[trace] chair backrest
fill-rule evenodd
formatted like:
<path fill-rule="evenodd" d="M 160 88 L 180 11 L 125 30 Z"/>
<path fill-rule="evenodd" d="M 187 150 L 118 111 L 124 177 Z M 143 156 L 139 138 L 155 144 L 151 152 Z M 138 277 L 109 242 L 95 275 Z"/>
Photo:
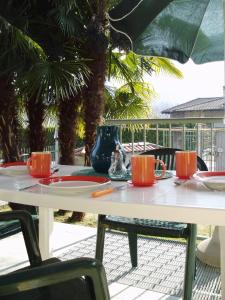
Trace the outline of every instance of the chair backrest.
<path fill-rule="evenodd" d="M 9 300 L 46 300 L 64 300 L 68 299 L 73 300 L 110 300 L 105 272 L 101 262 L 90 258 L 82 258 L 78 259 L 74 259 L 66 261 L 61 261 L 50 264 L 44 264 L 38 267 L 24 269 L 8 274 L 0 276 L 0 299 Z"/>
<path fill-rule="evenodd" d="M 42 261 L 40 251 L 39 249 L 37 236 L 33 219 L 32 218 L 31 214 L 26 211 L 23 211 L 17 210 L 15 211 L 9 211 L 1 212 L 0 215 L 0 230 L 4 229 L 8 231 L 7 227 L 12 228 L 13 232 L 15 232 L 14 227 L 20 228 L 19 229 L 19 231 L 22 231 L 23 236 L 28 256 L 30 263 L 31 266 L 35 266 L 40 264 Z"/>
<path fill-rule="evenodd" d="M 17 220 L 11 220 L 10 222 L 2 221 L 0 219 L 0 239 L 2 239 L 15 234 L 21 231 L 21 229 L 20 222 Z M 38 215 L 37 208 L 33 206 L 20 204 L 9 202 L 8 204 L 10 208 L 14 211 L 20 210 L 27 211 L 31 214 L 32 214 L 33 221 L 34 221 L 37 233 L 38 235 Z"/>
<path fill-rule="evenodd" d="M 163 160 L 166 165 L 168 170 L 175 170 L 176 161 L 175 159 L 175 155 L 176 151 L 182 151 L 181 149 L 173 148 L 157 148 L 159 149 L 154 149 L 143 152 L 141 155 L 153 155 L 157 158 Z M 208 169 L 205 163 L 201 157 L 197 156 L 197 166 L 198 170 L 203 171 L 208 171 Z M 159 165 L 156 165 L 156 168 L 159 168 Z"/>
<path fill-rule="evenodd" d="M 0 221 L 5 222 L 18 221 L 20 224 L 29 258 L 30 262 L 30 266 L 11 273 L 0 276 L 0 299 L 9 300 L 42 300 L 46 299 L 51 300 L 62 300 L 66 299 L 77 300 L 94 300 L 98 299 L 105 300 L 110 300 L 106 277 L 104 268 L 100 261 L 90 258 L 79 258 L 66 261 L 61 261 L 55 257 L 45 261 L 42 261 L 34 225 L 31 215 L 25 211 L 0 212 Z"/>

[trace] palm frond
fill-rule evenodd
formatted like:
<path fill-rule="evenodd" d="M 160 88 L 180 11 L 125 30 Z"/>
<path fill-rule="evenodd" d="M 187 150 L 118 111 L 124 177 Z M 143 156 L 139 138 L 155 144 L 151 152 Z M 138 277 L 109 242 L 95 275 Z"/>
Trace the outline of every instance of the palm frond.
<path fill-rule="evenodd" d="M 49 102 L 63 98 L 68 98 L 72 95 L 76 94 L 81 87 L 85 85 L 90 73 L 84 61 L 74 61 L 62 60 L 61 62 L 55 61 L 47 61 L 38 63 L 33 66 L 31 70 L 24 75 L 20 80 L 25 87 L 24 92 L 28 94 L 32 94 L 38 91 L 42 94 L 46 94 L 46 101 Z"/>
<path fill-rule="evenodd" d="M 19 29 L 14 26 L 12 26 L 10 31 L 9 34 L 9 38 L 13 47 L 16 51 L 19 51 L 25 55 L 28 56 L 33 55 L 31 56 L 35 59 L 39 58 L 46 59 L 46 55 L 42 47 L 35 41 L 34 40 Z"/>
<path fill-rule="evenodd" d="M 110 10 L 118 5 L 122 0 L 112 0 L 108 1 L 108 10 Z"/>
<path fill-rule="evenodd" d="M 25 65 L 25 61 L 31 60 L 29 61 L 46 60 L 46 55 L 42 47 L 34 40 L 24 32 L 16 27 L 8 23 L 5 19 L 0 16 L 0 41 L 1 45 L 0 54 L 0 59 L 3 63 L 4 67 L 6 66 L 6 60 L 10 61 L 8 65 L 13 65 L 12 62 L 14 61 L 17 66 Z"/>
<path fill-rule="evenodd" d="M 94 12 L 92 10 L 92 6 L 88 0 L 56 0 L 55 3 L 56 4 L 56 8 L 54 12 L 57 16 L 58 15 L 62 14 L 62 18 L 63 22 L 64 20 L 63 14 L 68 15 L 73 18 L 73 21 L 75 25 L 84 30 L 85 29 L 85 25 L 87 25 L 88 19 L 90 19 L 92 15 L 93 17 Z"/>
<path fill-rule="evenodd" d="M 168 75 L 180 79 L 178 78 L 183 78 L 183 74 L 182 73 L 175 65 L 171 60 L 166 58 L 160 57 L 152 57 L 151 60 L 152 69 L 153 69 L 155 73 L 160 74 L 158 73 L 166 74 Z"/>
<path fill-rule="evenodd" d="M 110 69 L 112 76 L 120 79 L 126 82 L 134 80 L 135 81 L 143 81 L 144 74 L 152 75 L 153 73 L 160 74 L 165 74 L 179 78 L 183 78 L 182 72 L 176 67 L 172 61 L 166 58 L 156 57 L 148 57 L 137 55 L 131 51 L 127 53 L 113 52 L 111 57 L 112 65 Z M 131 76 L 132 80 L 130 80 Z"/>
<path fill-rule="evenodd" d="M 111 77 L 116 79 L 118 82 L 123 83 L 127 83 L 130 87 L 131 90 L 134 90 L 133 83 L 134 82 L 143 80 L 141 79 L 143 78 L 136 73 L 135 65 L 131 58 L 130 60 L 124 55 L 125 54 L 112 52 L 111 61 L 111 68 L 110 66 Z"/>
<path fill-rule="evenodd" d="M 62 6 L 58 6 L 58 8 L 54 10 L 54 17 L 59 27 L 62 31 L 65 36 L 73 36 L 78 34 L 78 33 L 82 34 L 82 30 L 84 30 L 84 28 L 80 18 L 73 10 L 67 10 L 67 9 L 63 4 Z"/>
<path fill-rule="evenodd" d="M 106 96 L 105 117 L 107 119 L 123 119 L 144 118 L 148 117 L 151 112 L 151 100 L 155 97 L 155 93 L 151 85 L 147 83 L 137 82 L 133 83 L 134 91 L 131 91 L 130 87 L 127 83 L 116 90 L 115 88 L 113 95 L 111 90 L 106 90 Z"/>

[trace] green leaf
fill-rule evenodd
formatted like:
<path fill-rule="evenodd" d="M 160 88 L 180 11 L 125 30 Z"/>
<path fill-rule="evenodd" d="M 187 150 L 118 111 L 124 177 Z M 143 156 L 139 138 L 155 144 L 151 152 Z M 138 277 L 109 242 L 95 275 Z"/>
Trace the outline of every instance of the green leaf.
<path fill-rule="evenodd" d="M 59 62 L 57 61 L 49 61 L 41 62 L 36 64 L 23 76 L 19 80 L 23 82 L 23 91 L 27 94 L 35 94 L 38 90 L 41 94 L 45 94 L 46 102 L 58 101 L 58 99 L 64 98 L 68 98 L 72 95 L 76 94 L 81 87 L 85 85 L 90 73 L 83 60 L 73 61 L 63 60 Z"/>

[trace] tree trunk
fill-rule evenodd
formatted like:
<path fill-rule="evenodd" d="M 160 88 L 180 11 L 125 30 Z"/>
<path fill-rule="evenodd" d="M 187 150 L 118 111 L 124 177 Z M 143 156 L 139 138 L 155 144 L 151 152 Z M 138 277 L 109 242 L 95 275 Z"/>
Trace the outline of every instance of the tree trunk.
<path fill-rule="evenodd" d="M 75 143 L 75 137 L 76 139 L 75 130 L 79 107 L 82 101 L 82 97 L 80 93 L 78 94 L 69 98 L 70 99 L 61 100 L 59 104 L 59 146 L 60 152 L 59 163 L 65 165 L 73 165 L 75 159 L 74 155 Z M 73 212 L 70 218 L 71 221 L 81 221 L 84 217 L 84 213 L 80 212 Z M 60 209 L 57 214 L 62 215 L 67 211 L 61 210 Z"/>
<path fill-rule="evenodd" d="M 74 158 L 75 140 L 76 136 L 75 135 L 75 128 L 77 120 L 78 112 L 79 107 L 81 103 L 81 94 L 76 94 L 78 95 L 72 96 L 69 99 L 61 100 L 59 104 L 59 144 L 60 152 L 59 163 L 65 165 L 73 165 L 75 157 Z"/>
<path fill-rule="evenodd" d="M 19 125 L 18 118 L 18 105 L 17 100 L 11 80 L 11 78 L 4 76 L 0 76 L 0 89 L 1 93 L 0 102 L 0 133 L 1 145 L 3 157 L 4 162 L 8 162 L 19 161 L 18 135 L 18 129 Z"/>
<path fill-rule="evenodd" d="M 43 151 L 44 149 L 45 143 L 45 139 L 43 125 L 45 110 L 45 106 L 43 103 L 42 98 L 38 98 L 36 94 L 30 96 L 26 103 L 25 102 L 28 119 L 29 124 L 28 127 L 28 140 L 30 151 L 31 152 L 39 151 Z M 11 203 L 10 202 L 10 207 L 15 210 L 20 209 L 18 210 L 24 209 L 28 211 L 32 214 L 37 214 L 37 208 L 34 206 Z"/>
<path fill-rule="evenodd" d="M 28 138 L 30 150 L 30 152 L 41 151 L 43 151 L 45 146 L 45 135 L 43 125 L 45 113 L 46 108 L 40 95 L 38 98 L 37 94 L 34 94 L 27 100 L 26 107 L 28 118 L 29 125 L 28 128 Z"/>
<path fill-rule="evenodd" d="M 96 127 L 100 124 L 102 117 L 104 109 L 104 87 L 106 71 L 106 53 L 108 44 L 106 34 L 105 36 L 106 28 L 106 20 L 105 16 L 106 10 L 106 0 L 102 0 L 96 9 L 96 16 L 93 16 L 92 20 L 89 27 L 90 35 L 88 40 L 87 47 L 86 57 L 90 59 L 89 65 L 91 72 L 91 76 L 84 94 L 85 98 L 84 105 L 85 103 L 85 165 L 90 167 L 90 156 L 91 150 L 95 142 L 96 132 Z"/>

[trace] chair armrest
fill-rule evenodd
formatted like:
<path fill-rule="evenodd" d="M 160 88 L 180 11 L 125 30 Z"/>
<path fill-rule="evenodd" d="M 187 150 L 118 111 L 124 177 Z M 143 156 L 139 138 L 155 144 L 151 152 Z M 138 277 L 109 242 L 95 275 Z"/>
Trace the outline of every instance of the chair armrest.
<path fill-rule="evenodd" d="M 14 211 L 0 212 L 0 221 L 8 221 L 17 220 L 20 222 L 21 226 L 21 231 L 22 231 L 29 259 L 31 266 L 34 266 L 39 265 L 42 261 L 40 251 L 39 249 L 37 236 L 33 220 L 31 215 L 27 211 L 23 211 L 18 210 Z"/>
<path fill-rule="evenodd" d="M 79 258 L 66 261 L 57 262 L 47 265 L 38 266 L 31 269 L 22 270 L 9 274 L 0 276 L 0 297 L 2 296 L 14 294 L 19 292 L 31 290 L 37 288 L 48 286 L 59 283 L 63 282 L 84 276 L 91 280 L 95 295 L 96 299 L 101 300 L 110 300 L 107 283 L 105 272 L 104 268 L 101 262 L 97 260 L 89 258 Z"/>

